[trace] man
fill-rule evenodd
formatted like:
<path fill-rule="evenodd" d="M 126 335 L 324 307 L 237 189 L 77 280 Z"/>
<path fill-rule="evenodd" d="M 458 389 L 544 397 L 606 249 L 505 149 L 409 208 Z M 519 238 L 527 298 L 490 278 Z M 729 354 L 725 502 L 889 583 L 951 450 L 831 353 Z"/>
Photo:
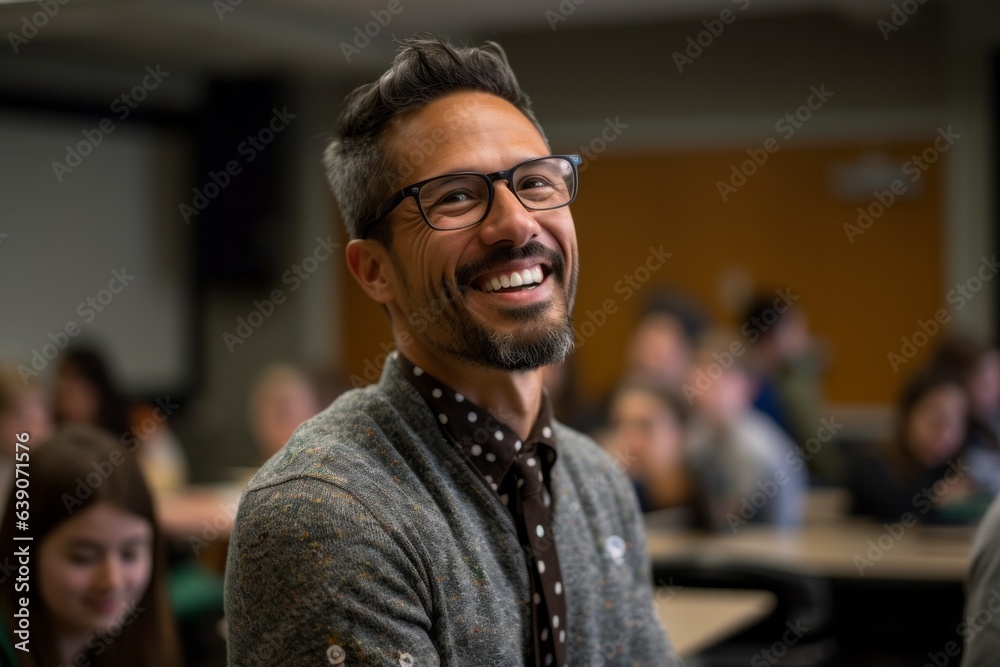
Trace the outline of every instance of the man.
<path fill-rule="evenodd" d="M 961 667 L 986 667 L 996 665 L 1000 646 L 1000 496 L 993 503 L 979 526 L 972 552 L 972 558 L 968 579 L 964 618 L 957 628 L 965 644 Z M 948 655 L 953 655 L 950 644 L 946 649 Z"/>
<path fill-rule="evenodd" d="M 359 286 L 389 313 L 398 352 L 389 357 L 378 385 L 349 392 L 297 431 L 287 446 L 256 475 L 242 499 L 229 553 L 226 600 L 231 665 L 375 665 L 479 667 L 489 665 L 678 665 L 655 612 L 643 532 L 635 497 L 627 480 L 592 441 L 552 420 L 540 368 L 563 358 L 573 347 L 571 316 L 578 271 L 575 229 L 568 207 L 577 190 L 577 156 L 554 156 L 499 45 L 460 49 L 436 40 L 407 40 L 389 70 L 377 81 L 352 92 L 325 160 L 350 236 L 346 261 Z"/>
<path fill-rule="evenodd" d="M 740 340 L 737 335 L 720 331 L 704 335 L 697 352 L 694 369 L 682 392 L 694 405 L 694 417 L 687 431 L 689 463 L 697 480 L 696 487 L 702 496 L 700 502 L 707 512 L 709 522 L 716 531 L 737 533 L 747 523 L 764 523 L 783 528 L 796 528 L 801 522 L 808 481 L 805 462 L 795 445 L 772 419 L 752 407 L 752 383 L 747 360 L 734 345 Z"/>

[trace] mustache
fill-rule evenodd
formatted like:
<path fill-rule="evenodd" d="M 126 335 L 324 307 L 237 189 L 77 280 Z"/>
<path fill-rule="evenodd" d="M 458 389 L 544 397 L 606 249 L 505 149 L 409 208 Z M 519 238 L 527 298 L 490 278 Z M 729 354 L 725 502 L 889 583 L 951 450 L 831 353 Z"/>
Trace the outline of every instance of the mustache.
<path fill-rule="evenodd" d="M 565 260 L 562 253 L 547 247 L 537 241 L 532 241 L 518 248 L 508 247 L 497 248 L 482 258 L 460 268 L 456 273 L 456 283 L 463 288 L 471 286 L 471 281 L 478 276 L 489 271 L 499 268 L 511 262 L 526 259 L 538 259 L 546 262 L 552 267 L 552 275 L 562 282 L 565 270 Z"/>

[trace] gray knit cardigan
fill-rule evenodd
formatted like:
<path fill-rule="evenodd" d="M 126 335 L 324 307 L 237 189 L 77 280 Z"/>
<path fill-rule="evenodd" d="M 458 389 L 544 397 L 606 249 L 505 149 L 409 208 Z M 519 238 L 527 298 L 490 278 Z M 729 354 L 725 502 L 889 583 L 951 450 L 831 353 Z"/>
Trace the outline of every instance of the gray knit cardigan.
<path fill-rule="evenodd" d="M 528 565 L 510 514 L 443 434 L 431 410 L 391 361 L 377 385 L 349 392 L 297 430 L 290 442 L 255 475 L 241 499 L 228 555 L 225 599 L 230 667 L 344 665 L 482 667 L 534 664 Z M 565 626 L 569 667 L 598 665 L 671 666 L 681 664 L 656 615 L 641 517 L 631 485 L 616 464 L 590 439 L 557 423 L 558 458 L 553 473 L 553 535 L 563 575 L 568 614 Z"/>

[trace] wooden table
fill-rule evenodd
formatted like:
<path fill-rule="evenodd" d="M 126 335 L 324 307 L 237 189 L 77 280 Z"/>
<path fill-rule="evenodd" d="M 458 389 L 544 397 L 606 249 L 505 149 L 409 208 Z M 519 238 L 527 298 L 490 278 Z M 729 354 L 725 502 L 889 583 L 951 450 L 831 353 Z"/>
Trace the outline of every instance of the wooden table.
<path fill-rule="evenodd" d="M 761 564 L 824 577 L 908 580 L 963 581 L 968 568 L 974 528 L 929 528 L 922 526 L 889 526 L 859 519 L 842 519 L 834 521 L 807 524 L 797 531 L 784 531 L 768 527 L 748 525 L 740 528 L 736 533 L 709 534 L 679 533 L 650 529 L 647 536 L 650 556 L 655 564 L 689 558 L 715 563 L 728 562 Z"/>
<path fill-rule="evenodd" d="M 656 606 L 660 618 L 676 651 L 683 657 L 689 657 L 710 646 L 723 640 L 768 616 L 775 607 L 776 601 L 773 595 L 767 591 L 714 589 L 685 587 L 678 589 L 659 589 L 656 596 Z"/>

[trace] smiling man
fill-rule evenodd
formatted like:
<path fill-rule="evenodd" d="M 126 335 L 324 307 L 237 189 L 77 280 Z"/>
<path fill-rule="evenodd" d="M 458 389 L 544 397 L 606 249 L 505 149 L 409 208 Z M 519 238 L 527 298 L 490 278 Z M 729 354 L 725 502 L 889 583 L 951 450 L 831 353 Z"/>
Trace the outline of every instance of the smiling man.
<path fill-rule="evenodd" d="M 254 478 L 242 499 L 229 554 L 226 589 L 230 666 L 283 665 L 488 666 L 679 665 L 656 615 L 640 516 L 630 483 L 593 441 L 554 421 L 540 368 L 564 358 L 573 347 L 572 309 L 579 269 L 575 228 L 568 206 L 577 195 L 579 156 L 554 155 L 499 45 L 460 49 L 437 40 L 406 40 L 388 72 L 350 95 L 324 162 L 350 234 L 346 262 L 361 288 L 388 311 L 398 351 L 389 357 L 378 385 L 349 392 L 303 426 Z"/>

